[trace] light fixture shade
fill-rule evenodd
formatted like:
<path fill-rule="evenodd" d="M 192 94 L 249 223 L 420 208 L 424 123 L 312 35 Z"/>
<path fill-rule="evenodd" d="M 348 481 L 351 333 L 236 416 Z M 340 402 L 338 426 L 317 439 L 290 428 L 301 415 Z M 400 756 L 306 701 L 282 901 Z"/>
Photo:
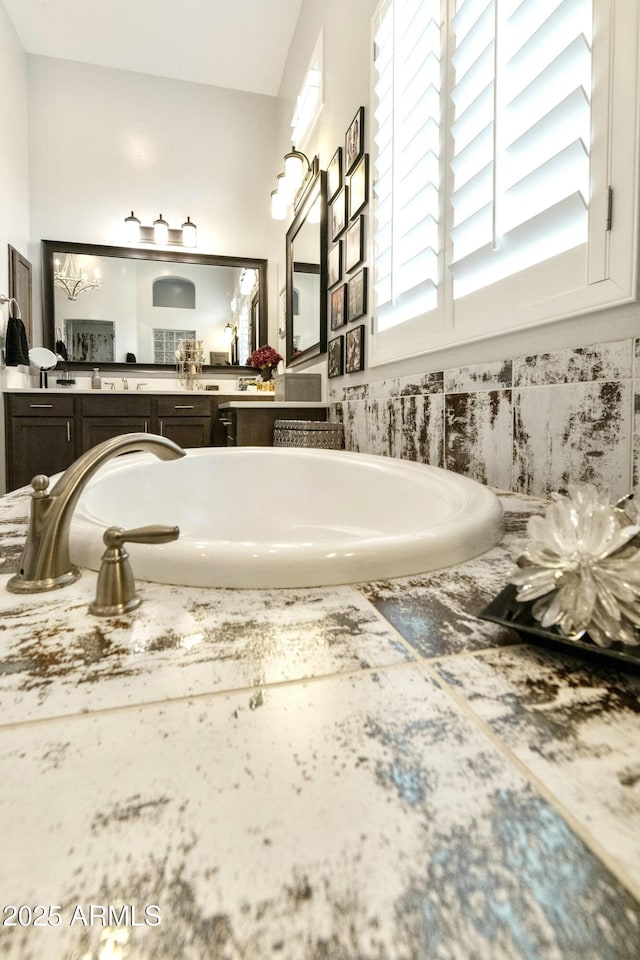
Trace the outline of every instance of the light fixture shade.
<path fill-rule="evenodd" d="M 158 244 L 168 244 L 168 235 L 169 227 L 168 222 L 163 219 L 162 214 L 160 214 L 158 219 L 154 221 L 153 225 L 154 233 L 154 242 Z"/>
<path fill-rule="evenodd" d="M 288 206 L 292 204 L 295 191 L 292 187 L 291 183 L 287 181 L 286 174 L 282 173 L 277 175 L 277 189 L 278 197 L 285 206 Z"/>
<path fill-rule="evenodd" d="M 292 200 L 298 190 L 302 184 L 307 173 L 310 168 L 309 162 L 305 154 L 295 150 L 292 146 L 292 151 L 286 154 L 284 158 L 284 173 L 291 195 Z"/>
<path fill-rule="evenodd" d="M 191 221 L 189 215 L 186 220 L 182 225 L 182 235 L 183 245 L 192 247 L 196 247 L 197 237 L 197 226 Z"/>
<path fill-rule="evenodd" d="M 135 216 L 132 210 L 130 216 L 125 218 L 125 237 L 127 242 L 131 243 L 135 243 L 139 242 L 141 221 Z"/>

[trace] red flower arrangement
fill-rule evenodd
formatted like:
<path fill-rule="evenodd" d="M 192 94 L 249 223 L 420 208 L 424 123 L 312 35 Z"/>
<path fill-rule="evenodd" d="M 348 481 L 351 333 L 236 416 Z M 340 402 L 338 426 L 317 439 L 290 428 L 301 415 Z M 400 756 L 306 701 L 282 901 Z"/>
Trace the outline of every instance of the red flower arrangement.
<path fill-rule="evenodd" d="M 263 345 L 251 353 L 247 360 L 247 365 L 260 369 L 270 369 L 276 366 L 283 358 L 275 349 L 268 345 Z"/>

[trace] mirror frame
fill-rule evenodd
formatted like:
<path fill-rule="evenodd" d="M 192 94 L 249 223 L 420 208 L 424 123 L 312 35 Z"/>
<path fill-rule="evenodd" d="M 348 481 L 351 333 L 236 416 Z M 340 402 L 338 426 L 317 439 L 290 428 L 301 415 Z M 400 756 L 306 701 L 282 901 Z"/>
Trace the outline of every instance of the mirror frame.
<path fill-rule="evenodd" d="M 286 348 L 286 363 L 287 367 L 304 363 L 327 352 L 327 224 L 326 171 L 318 170 L 308 186 L 286 235 L 286 297 L 285 304 Z M 318 196 L 321 204 L 320 229 L 320 273 L 319 340 L 298 354 L 294 353 L 293 308 L 293 245 L 296 236 L 305 223 L 306 219 Z"/>
<path fill-rule="evenodd" d="M 267 259 L 201 254 L 192 251 L 150 250 L 146 248 L 100 245 L 63 241 L 41 240 L 42 265 L 43 345 L 55 351 L 54 270 L 53 253 L 61 253 L 129 259 L 217 266 L 253 268 L 258 271 L 259 285 L 257 300 L 259 326 L 256 347 L 267 342 L 268 337 L 267 290 Z M 100 368 L 105 371 L 142 370 L 175 370 L 175 364 L 134 363 L 118 362 L 100 362 Z M 252 366 L 228 365 L 203 365 L 203 371 L 238 372 L 248 376 L 254 376 L 258 373 Z M 66 365 L 72 370 L 91 369 L 95 364 L 89 361 L 66 361 Z"/>

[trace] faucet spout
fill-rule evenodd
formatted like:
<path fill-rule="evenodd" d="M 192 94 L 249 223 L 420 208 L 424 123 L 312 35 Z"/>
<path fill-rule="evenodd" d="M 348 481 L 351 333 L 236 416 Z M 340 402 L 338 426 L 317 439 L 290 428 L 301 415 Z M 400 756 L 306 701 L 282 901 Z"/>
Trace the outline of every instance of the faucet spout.
<path fill-rule="evenodd" d="M 81 494 L 94 473 L 107 461 L 120 454 L 137 451 L 149 451 L 162 460 L 176 459 L 186 455 L 184 449 L 169 439 L 154 434 L 138 433 L 113 437 L 88 450 L 75 461 L 48 491 L 49 479 L 41 475 L 34 478 L 28 532 L 18 573 L 7 582 L 7 590 L 16 593 L 34 593 L 56 589 L 74 581 L 81 575 L 70 559 L 69 536 L 72 517 Z"/>

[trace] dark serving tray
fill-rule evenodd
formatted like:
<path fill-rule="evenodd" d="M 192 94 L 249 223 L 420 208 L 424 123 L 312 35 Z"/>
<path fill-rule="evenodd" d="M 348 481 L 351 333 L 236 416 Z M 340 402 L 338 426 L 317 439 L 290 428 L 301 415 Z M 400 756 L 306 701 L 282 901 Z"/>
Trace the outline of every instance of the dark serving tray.
<path fill-rule="evenodd" d="M 516 630 L 526 640 L 585 654 L 590 657 L 612 661 L 640 670 L 640 646 L 635 647 L 616 643 L 607 648 L 600 647 L 586 634 L 578 640 L 570 639 L 555 627 L 549 630 L 543 629 L 531 614 L 532 603 L 521 603 L 516 600 L 517 587 L 509 583 L 478 615 L 479 617 Z"/>

